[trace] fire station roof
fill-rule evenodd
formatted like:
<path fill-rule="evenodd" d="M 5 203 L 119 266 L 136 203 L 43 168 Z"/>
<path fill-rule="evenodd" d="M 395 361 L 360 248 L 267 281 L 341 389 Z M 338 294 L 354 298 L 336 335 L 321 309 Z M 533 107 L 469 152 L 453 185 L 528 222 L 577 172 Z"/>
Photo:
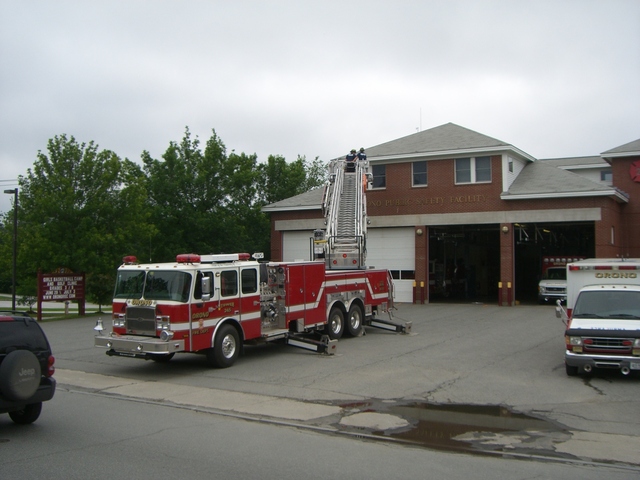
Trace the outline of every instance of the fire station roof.
<path fill-rule="evenodd" d="M 609 164 L 600 156 L 586 156 L 584 157 L 578 157 L 556 158 L 542 159 L 538 160 L 559 168 L 567 169 L 592 168 L 596 168 L 609 167 Z"/>
<path fill-rule="evenodd" d="M 408 157 L 423 157 L 480 154 L 486 152 L 511 151 L 533 162 L 534 158 L 516 148 L 512 145 L 497 139 L 479 133 L 452 123 L 442 125 L 368 148 L 366 152 L 369 160 L 373 162 L 385 160 L 404 160 Z"/>
<path fill-rule="evenodd" d="M 452 123 L 442 125 L 366 149 L 368 159 L 373 162 L 389 163 L 413 161 L 417 158 L 434 157 L 442 158 L 504 152 L 526 159 L 526 165 L 513 182 L 507 192 L 502 192 L 501 199 L 506 200 L 608 196 L 619 202 L 628 202 L 629 198 L 627 194 L 612 186 L 596 182 L 566 170 L 603 166 L 607 158 L 640 155 L 640 139 L 605 152 L 600 156 L 592 156 L 550 159 L 539 161 L 506 142 L 490 137 Z M 322 208 L 323 187 L 299 195 L 285 199 L 263 207 L 263 211 L 268 213 L 280 211 L 317 210 Z"/>
<path fill-rule="evenodd" d="M 324 187 L 320 187 L 298 195 L 267 205 L 262 208 L 263 211 L 268 213 L 278 211 L 312 210 L 318 210 L 322 208 L 322 200 Z"/>
<path fill-rule="evenodd" d="M 640 156 L 640 139 L 636 140 L 628 143 L 601 153 L 604 158 L 622 157 L 635 156 Z"/>
<path fill-rule="evenodd" d="M 511 185 L 508 192 L 504 192 L 500 197 L 504 200 L 558 198 L 594 196 L 610 196 L 620 202 L 628 202 L 628 195 L 609 185 L 598 183 L 583 176 L 557 167 L 545 161 L 536 161 L 526 165 Z"/>

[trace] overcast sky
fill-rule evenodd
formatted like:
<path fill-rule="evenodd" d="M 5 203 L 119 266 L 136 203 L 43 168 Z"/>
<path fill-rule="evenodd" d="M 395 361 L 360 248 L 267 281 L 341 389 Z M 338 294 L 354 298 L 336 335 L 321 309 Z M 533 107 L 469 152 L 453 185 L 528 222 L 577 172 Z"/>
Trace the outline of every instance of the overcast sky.
<path fill-rule="evenodd" d="M 640 0 L 480 0 L 308 1 L 180 0 L 126 1 L 0 0 L 0 187 L 14 188 L 52 136 L 66 134 L 139 162 L 143 149 L 158 159 L 171 141 L 180 141 L 186 126 L 205 143 L 214 128 L 229 150 L 257 155 L 262 162 L 272 153 L 293 161 L 300 155 L 325 161 L 347 153 L 350 148 L 368 147 L 451 122 L 511 144 L 537 158 L 594 155 L 640 138 Z M 9 195 L 0 196 L 0 212 L 10 209 Z"/>

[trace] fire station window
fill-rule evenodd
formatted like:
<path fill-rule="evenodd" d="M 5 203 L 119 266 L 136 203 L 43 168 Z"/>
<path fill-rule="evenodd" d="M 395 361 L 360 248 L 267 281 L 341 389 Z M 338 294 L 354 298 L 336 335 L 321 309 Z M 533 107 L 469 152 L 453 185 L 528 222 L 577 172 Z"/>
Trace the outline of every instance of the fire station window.
<path fill-rule="evenodd" d="M 600 180 L 604 182 L 612 182 L 612 170 L 610 169 L 606 169 L 608 170 L 602 170 L 600 173 Z"/>
<path fill-rule="evenodd" d="M 213 273 L 211 272 L 198 272 L 197 274 L 194 293 L 194 299 L 201 299 L 202 297 L 202 279 L 203 275 L 209 277 L 210 279 L 210 285 L 214 285 L 213 278 Z"/>
<path fill-rule="evenodd" d="M 401 273 L 401 279 L 407 280 L 411 279 L 411 280 L 415 279 L 415 271 L 406 270 L 402 270 Z"/>
<path fill-rule="evenodd" d="M 221 296 L 225 297 L 230 296 L 234 296 L 238 294 L 238 278 L 237 271 L 234 270 L 230 271 L 225 271 L 221 272 L 220 277 L 220 282 Z"/>
<path fill-rule="evenodd" d="M 421 161 L 419 162 L 412 162 L 412 186 L 427 186 L 427 161 Z"/>
<path fill-rule="evenodd" d="M 482 157 L 459 158 L 455 160 L 455 184 L 477 183 L 491 182 L 491 157 L 487 156 Z"/>
<path fill-rule="evenodd" d="M 405 270 L 390 270 L 391 275 L 394 280 L 411 280 L 415 279 L 415 271 Z"/>
<path fill-rule="evenodd" d="M 372 171 L 373 177 L 372 188 L 386 188 L 386 165 L 372 165 Z"/>
<path fill-rule="evenodd" d="M 245 269 L 241 271 L 242 289 L 242 293 L 247 294 L 256 293 L 258 289 L 257 270 L 255 269 Z"/>

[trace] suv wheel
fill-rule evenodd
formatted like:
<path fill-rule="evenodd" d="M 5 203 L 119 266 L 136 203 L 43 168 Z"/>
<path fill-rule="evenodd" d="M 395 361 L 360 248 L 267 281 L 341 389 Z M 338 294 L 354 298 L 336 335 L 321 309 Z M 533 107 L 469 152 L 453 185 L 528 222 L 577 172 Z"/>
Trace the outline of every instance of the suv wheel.
<path fill-rule="evenodd" d="M 26 405 L 19 410 L 9 412 L 9 415 L 13 422 L 17 424 L 29 424 L 34 422 L 39 416 L 41 412 L 42 408 L 42 402 Z"/>
<path fill-rule="evenodd" d="M 27 350 L 14 350 L 8 354 L 0 366 L 0 391 L 2 395 L 11 400 L 16 401 L 25 400 L 31 397 L 36 391 L 40 383 L 41 375 L 41 369 L 40 364 L 35 354 Z"/>

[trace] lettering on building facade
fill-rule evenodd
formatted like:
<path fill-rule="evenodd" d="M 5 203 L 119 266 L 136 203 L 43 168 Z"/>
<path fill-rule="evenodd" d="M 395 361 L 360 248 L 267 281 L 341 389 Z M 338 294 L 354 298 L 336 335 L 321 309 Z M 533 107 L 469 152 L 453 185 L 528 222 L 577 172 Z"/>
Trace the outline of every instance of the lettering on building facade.
<path fill-rule="evenodd" d="M 367 203 L 369 207 L 397 207 L 417 205 L 421 206 L 455 204 L 481 203 L 487 200 L 486 195 L 478 194 L 480 195 L 458 195 L 442 196 L 428 197 L 406 198 L 379 200 L 371 200 Z"/>

